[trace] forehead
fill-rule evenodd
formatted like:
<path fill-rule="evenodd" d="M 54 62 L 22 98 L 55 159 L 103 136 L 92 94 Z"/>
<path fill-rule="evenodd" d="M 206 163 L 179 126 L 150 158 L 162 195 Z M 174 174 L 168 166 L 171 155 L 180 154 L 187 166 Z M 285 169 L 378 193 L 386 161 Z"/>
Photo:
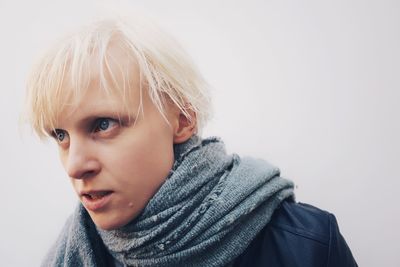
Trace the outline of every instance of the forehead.
<path fill-rule="evenodd" d="M 125 105 L 124 100 L 117 96 L 108 94 L 97 88 L 90 87 L 85 95 L 77 102 L 72 105 L 68 105 L 63 108 L 61 112 L 59 112 L 56 121 L 55 128 L 67 128 L 91 118 L 108 117 L 112 118 L 135 117 L 135 110 L 136 112 L 141 101 L 136 101 L 132 99 L 128 101 L 129 105 Z"/>
<path fill-rule="evenodd" d="M 95 51 L 87 58 L 77 63 L 72 61 L 66 66 L 66 74 L 59 92 L 59 96 L 60 102 L 55 101 L 53 109 L 55 113 L 55 125 L 66 119 L 81 113 L 87 114 L 94 113 L 99 113 L 107 111 L 115 113 L 128 112 L 132 113 L 139 107 L 142 99 L 142 86 L 140 80 L 140 73 L 138 65 L 132 55 L 129 54 L 119 42 L 113 41 L 109 45 L 105 51 Z"/>

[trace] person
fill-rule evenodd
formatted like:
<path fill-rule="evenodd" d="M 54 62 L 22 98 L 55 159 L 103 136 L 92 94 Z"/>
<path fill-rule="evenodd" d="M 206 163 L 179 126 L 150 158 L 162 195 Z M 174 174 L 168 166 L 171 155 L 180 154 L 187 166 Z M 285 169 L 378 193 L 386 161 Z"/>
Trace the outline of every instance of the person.
<path fill-rule="evenodd" d="M 279 169 L 262 160 L 227 153 L 222 140 L 216 137 L 202 138 L 201 131 L 210 116 L 210 99 L 206 83 L 188 56 L 175 40 L 157 27 L 148 23 L 118 19 L 106 19 L 95 22 L 63 40 L 49 51 L 34 68 L 28 82 L 27 98 L 29 121 L 40 138 L 51 137 L 57 142 L 62 164 L 80 201 L 75 211 L 67 221 L 59 237 L 43 261 L 43 266 L 301 266 L 357 266 L 350 250 L 340 232 L 334 215 L 313 206 L 295 202 L 292 182 L 280 177 Z"/>

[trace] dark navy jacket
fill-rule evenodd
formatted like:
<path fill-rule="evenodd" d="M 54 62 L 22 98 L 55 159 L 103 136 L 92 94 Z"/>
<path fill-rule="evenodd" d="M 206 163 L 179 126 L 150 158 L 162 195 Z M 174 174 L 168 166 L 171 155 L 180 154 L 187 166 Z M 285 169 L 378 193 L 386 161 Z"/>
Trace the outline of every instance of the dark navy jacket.
<path fill-rule="evenodd" d="M 284 201 L 279 208 L 275 211 L 270 223 L 259 233 L 242 255 L 239 256 L 233 263 L 233 267 L 323 267 L 344 267 L 357 266 L 350 250 L 340 232 L 334 215 L 327 212 L 306 204 Z"/>

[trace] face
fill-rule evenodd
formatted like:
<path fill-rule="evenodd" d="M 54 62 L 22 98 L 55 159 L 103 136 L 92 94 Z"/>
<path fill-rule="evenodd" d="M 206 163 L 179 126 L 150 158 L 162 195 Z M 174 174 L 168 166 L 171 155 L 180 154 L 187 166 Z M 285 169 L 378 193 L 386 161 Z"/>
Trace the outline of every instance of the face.
<path fill-rule="evenodd" d="M 94 77 L 85 95 L 76 106 L 65 108 L 58 119 L 56 129 L 53 134 L 58 143 L 61 161 L 80 200 L 97 226 L 106 230 L 115 229 L 125 225 L 138 215 L 165 180 L 174 162 L 173 150 L 174 134 L 179 122 L 179 112 L 172 108 L 165 111 L 169 124 L 164 118 L 145 92 L 142 97 L 143 113 L 134 113 L 138 110 L 140 99 L 139 86 L 137 82 L 130 83 L 133 96 L 129 105 L 132 109 L 128 112 L 123 107 L 122 101 L 119 97 L 107 94 L 100 90 L 98 81 Z"/>

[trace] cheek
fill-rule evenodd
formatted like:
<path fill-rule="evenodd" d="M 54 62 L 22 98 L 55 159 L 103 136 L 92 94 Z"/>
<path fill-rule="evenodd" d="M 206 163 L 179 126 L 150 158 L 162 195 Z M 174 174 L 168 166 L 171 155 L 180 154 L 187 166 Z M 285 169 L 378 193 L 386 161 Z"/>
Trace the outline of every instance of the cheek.
<path fill-rule="evenodd" d="M 78 184 L 82 181 L 81 180 L 72 178 L 69 178 L 70 181 L 75 192 L 78 196 L 79 198 L 79 194 L 78 192 L 79 188 L 83 185 Z"/>
<path fill-rule="evenodd" d="M 173 162 L 173 149 L 165 144 L 159 144 L 158 146 L 156 142 L 146 144 L 142 143 L 132 147 L 130 151 L 126 151 L 121 159 L 121 170 L 124 169 L 124 171 L 140 178 L 148 180 L 157 180 L 164 179 L 168 173 L 172 166 Z"/>
<path fill-rule="evenodd" d="M 166 135 L 154 134 L 145 131 L 143 134 L 132 140 L 123 144 L 113 153 L 108 153 L 109 161 L 108 167 L 113 168 L 113 174 L 117 176 L 127 184 L 139 186 L 143 189 L 147 188 L 151 189 L 158 186 L 164 181 L 172 167 L 174 161 L 172 139 Z"/>
<path fill-rule="evenodd" d="M 64 169 L 65 171 L 66 169 L 66 165 L 67 155 L 59 146 L 58 149 L 58 153 L 59 159 Z"/>

